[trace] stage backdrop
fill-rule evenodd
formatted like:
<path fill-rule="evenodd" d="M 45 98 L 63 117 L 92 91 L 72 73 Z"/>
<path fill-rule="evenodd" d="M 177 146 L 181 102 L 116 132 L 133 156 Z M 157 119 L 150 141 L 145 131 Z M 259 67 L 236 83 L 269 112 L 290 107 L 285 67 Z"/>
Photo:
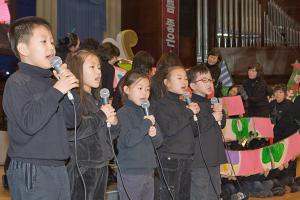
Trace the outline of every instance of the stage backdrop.
<path fill-rule="evenodd" d="M 69 32 L 74 32 L 79 35 L 80 38 L 83 39 L 90 37 L 94 38 L 102 42 L 104 32 L 106 31 L 106 0 L 66 0 L 68 1 L 62 0 L 58 0 L 57 5 L 58 12 L 57 13 L 57 28 L 58 34 L 57 38 L 62 38 Z"/>

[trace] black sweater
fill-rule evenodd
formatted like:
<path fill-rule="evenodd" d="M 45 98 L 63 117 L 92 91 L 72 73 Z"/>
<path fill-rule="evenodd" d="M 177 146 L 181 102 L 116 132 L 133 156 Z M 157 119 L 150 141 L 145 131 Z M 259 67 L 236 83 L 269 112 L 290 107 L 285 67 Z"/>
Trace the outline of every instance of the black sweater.
<path fill-rule="evenodd" d="M 298 131 L 300 127 L 300 96 L 298 96 L 294 101 L 294 102 L 290 107 L 287 112 L 284 113 L 281 118 L 274 127 L 274 142 L 276 142 L 288 137 Z"/>
<path fill-rule="evenodd" d="M 142 107 L 138 106 L 132 102 L 128 100 L 123 107 L 118 110 L 117 115 L 119 119 L 121 126 L 121 130 L 117 145 L 119 151 L 118 158 L 121 169 L 125 172 L 130 173 L 137 173 L 145 171 L 153 170 L 157 166 L 155 156 L 153 144 L 157 148 L 161 145 L 162 141 L 162 137 L 160 133 L 160 129 L 157 122 L 155 126 L 157 131 L 157 136 L 152 137 L 152 142 L 148 133 L 149 129 L 152 124 L 150 120 L 144 118 L 144 112 Z"/>
<path fill-rule="evenodd" d="M 217 166 L 227 162 L 223 141 L 221 128 L 225 127 L 226 123 L 226 118 L 224 113 L 221 123 L 221 127 L 220 127 L 218 123 L 215 119 L 212 114 L 213 112 L 211 108 L 211 103 L 207 98 L 194 94 L 192 96 L 192 101 L 198 103 L 201 109 L 198 115 L 198 120 L 200 131 L 200 137 L 196 137 L 195 154 L 194 159 L 192 167 L 195 168 L 202 167 L 206 167 L 200 150 L 199 141 L 200 138 L 202 152 L 207 165 L 208 166 Z"/>
<path fill-rule="evenodd" d="M 269 103 L 267 97 L 268 93 L 267 84 L 264 79 L 259 78 L 255 78 L 257 79 L 248 79 L 243 82 L 243 86 L 248 96 L 247 102 L 248 104 L 248 113 L 249 117 L 255 116 L 268 117 L 269 115 Z"/>
<path fill-rule="evenodd" d="M 110 138 L 106 122 L 106 116 L 104 112 L 100 110 L 100 101 L 98 101 L 90 94 L 86 94 L 86 98 L 84 104 L 82 104 L 82 112 L 81 121 L 80 125 L 77 130 L 77 154 L 78 158 L 79 166 L 98 168 L 108 165 L 109 161 L 113 158 L 113 153 L 110 139 L 114 139 L 118 136 L 120 128 L 119 124 L 111 126 L 111 138 Z M 74 131 L 69 130 L 70 149 L 72 153 L 71 159 L 70 163 L 74 163 L 75 159 L 74 142 Z"/>
<path fill-rule="evenodd" d="M 178 94 L 167 92 L 164 97 L 155 102 L 154 113 L 156 120 L 159 124 L 161 128 L 162 133 L 164 140 L 163 145 L 159 148 L 159 152 L 161 155 L 170 156 L 181 159 L 191 159 L 194 153 L 195 137 L 197 134 L 195 127 L 195 123 L 193 120 L 193 112 L 189 109 L 186 108 L 185 102 L 181 101 Z"/>
<path fill-rule="evenodd" d="M 276 124 L 282 117 L 285 113 L 289 111 L 291 106 L 292 106 L 293 102 L 290 100 L 286 99 L 279 103 L 275 100 L 271 101 L 270 104 L 270 116 L 273 124 Z"/>
<path fill-rule="evenodd" d="M 19 70 L 8 78 L 6 84 L 3 99 L 3 107 L 8 119 L 8 134 L 10 142 L 8 152 L 8 154 L 11 158 L 18 159 L 37 164 L 46 165 L 64 165 L 64 161 L 69 157 L 69 151 L 67 137 L 67 128 L 74 128 L 74 112 L 73 107 L 67 97 L 53 87 L 52 72 L 49 70 L 23 63 L 19 63 Z M 73 92 L 75 100 L 76 112 L 78 116 L 80 112 L 79 107 L 79 97 Z M 76 124 L 79 124 L 80 118 L 79 116 Z"/>

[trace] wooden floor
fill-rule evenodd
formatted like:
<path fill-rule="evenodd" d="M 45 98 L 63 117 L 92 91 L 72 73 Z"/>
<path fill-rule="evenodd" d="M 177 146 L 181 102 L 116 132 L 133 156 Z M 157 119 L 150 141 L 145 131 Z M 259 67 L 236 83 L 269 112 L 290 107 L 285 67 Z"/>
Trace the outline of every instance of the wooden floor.
<path fill-rule="evenodd" d="M 272 200 L 270 199 L 279 200 L 300 200 L 300 192 L 296 192 L 298 193 L 288 193 L 281 197 L 264 198 L 250 198 L 250 200 Z M 0 175 L 1 179 L 0 180 L 0 200 L 10 200 L 10 196 L 8 191 L 4 190 L 3 186 L 2 185 L 2 176 L 4 172 L 3 170 L 3 166 L 0 166 Z"/>

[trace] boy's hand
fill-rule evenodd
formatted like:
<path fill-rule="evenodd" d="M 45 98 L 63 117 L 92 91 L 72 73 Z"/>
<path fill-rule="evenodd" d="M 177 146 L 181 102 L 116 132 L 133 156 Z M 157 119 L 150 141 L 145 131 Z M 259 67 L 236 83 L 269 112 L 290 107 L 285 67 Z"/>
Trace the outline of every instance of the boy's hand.
<path fill-rule="evenodd" d="M 65 94 L 70 90 L 74 88 L 79 87 L 79 81 L 73 74 L 70 70 L 63 68 L 60 73 L 58 73 L 55 71 L 54 70 L 54 75 L 58 80 L 54 85 L 53 87 L 58 90 L 64 94 Z"/>
<path fill-rule="evenodd" d="M 156 136 L 156 128 L 153 126 L 152 125 L 149 129 L 148 133 L 150 137 L 152 137 Z"/>
<path fill-rule="evenodd" d="M 194 114 L 196 114 L 200 112 L 200 108 L 198 104 L 193 102 L 191 103 L 186 107 L 191 110 L 192 110 Z"/>
<path fill-rule="evenodd" d="M 152 125 L 155 125 L 155 119 L 153 115 L 148 115 L 150 116 L 144 116 L 144 119 L 149 119 L 152 123 Z"/>
<path fill-rule="evenodd" d="M 212 114 L 217 122 L 221 121 L 223 116 L 222 112 L 213 112 Z"/>

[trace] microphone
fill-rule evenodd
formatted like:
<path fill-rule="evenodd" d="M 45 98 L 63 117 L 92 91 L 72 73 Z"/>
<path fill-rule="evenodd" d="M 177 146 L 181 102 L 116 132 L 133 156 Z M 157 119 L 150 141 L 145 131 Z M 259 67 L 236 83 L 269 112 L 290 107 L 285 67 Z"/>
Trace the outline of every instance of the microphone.
<path fill-rule="evenodd" d="M 141 106 L 144 110 L 145 111 L 145 115 L 147 116 L 151 115 L 149 113 L 150 102 L 147 100 L 145 100 L 141 102 Z"/>
<path fill-rule="evenodd" d="M 211 104 L 213 105 L 219 103 L 219 102 L 218 98 L 214 97 L 212 97 L 211 100 Z M 218 121 L 219 126 L 221 126 L 221 121 Z"/>
<path fill-rule="evenodd" d="M 102 88 L 100 91 L 100 97 L 102 98 L 102 102 L 104 105 L 109 104 L 109 99 L 110 93 L 108 89 L 106 88 Z"/>
<path fill-rule="evenodd" d="M 188 105 L 192 103 L 189 92 L 184 92 L 183 94 L 184 100 Z M 194 121 L 198 121 L 198 119 L 195 113 L 193 116 L 193 119 Z"/>
<path fill-rule="evenodd" d="M 104 105 L 109 104 L 109 99 L 110 93 L 108 89 L 106 88 L 102 88 L 100 91 L 100 96 L 102 99 L 102 104 Z M 107 123 L 107 127 L 111 127 L 111 125 L 108 121 Z"/>
<path fill-rule="evenodd" d="M 51 59 L 50 63 L 52 68 L 54 68 L 54 70 L 58 73 L 60 73 L 61 70 L 62 60 L 60 57 L 56 56 L 55 56 Z M 68 98 L 70 101 L 74 101 L 74 98 L 71 92 L 69 90 L 67 93 Z"/>

